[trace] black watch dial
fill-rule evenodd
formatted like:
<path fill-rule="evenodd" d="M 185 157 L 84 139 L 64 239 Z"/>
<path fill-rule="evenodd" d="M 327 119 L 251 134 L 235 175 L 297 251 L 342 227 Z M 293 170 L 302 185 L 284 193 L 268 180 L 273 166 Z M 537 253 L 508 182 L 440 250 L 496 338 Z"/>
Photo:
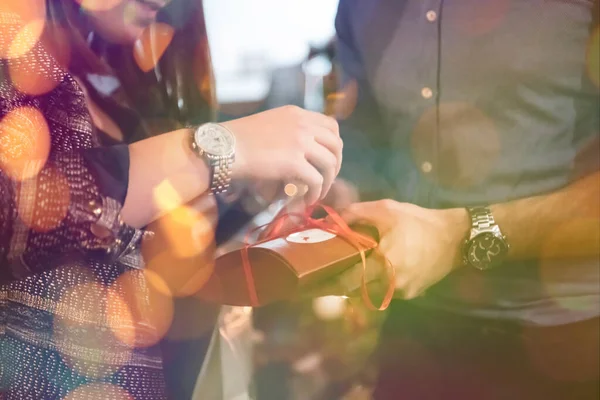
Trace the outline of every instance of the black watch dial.
<path fill-rule="evenodd" d="M 479 235 L 472 239 L 468 246 L 466 254 L 466 258 L 469 264 L 478 269 L 485 270 L 494 266 L 503 261 L 508 249 L 507 243 L 502 238 L 497 236 L 492 233 L 487 232 Z"/>

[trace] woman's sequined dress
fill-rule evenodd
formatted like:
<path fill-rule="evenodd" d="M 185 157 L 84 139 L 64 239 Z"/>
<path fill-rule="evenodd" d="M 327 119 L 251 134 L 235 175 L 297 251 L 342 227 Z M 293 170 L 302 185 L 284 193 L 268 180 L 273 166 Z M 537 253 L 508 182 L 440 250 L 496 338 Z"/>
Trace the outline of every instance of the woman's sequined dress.
<path fill-rule="evenodd" d="M 157 347 L 151 298 L 139 248 L 144 236 L 142 231 L 127 226 L 120 221 L 119 214 L 126 190 L 129 152 L 125 146 L 99 148 L 82 89 L 39 44 L 23 55 L 0 58 L 0 400 L 59 399 L 156 400 L 166 398 L 160 351 Z M 0 13 L 0 50 L 8 48 L 6 33 L 19 27 L 14 15 Z M 124 184 L 125 191 L 108 190 L 114 182 Z M 33 94 L 26 88 L 43 89 L 45 84 L 48 90 Z"/>

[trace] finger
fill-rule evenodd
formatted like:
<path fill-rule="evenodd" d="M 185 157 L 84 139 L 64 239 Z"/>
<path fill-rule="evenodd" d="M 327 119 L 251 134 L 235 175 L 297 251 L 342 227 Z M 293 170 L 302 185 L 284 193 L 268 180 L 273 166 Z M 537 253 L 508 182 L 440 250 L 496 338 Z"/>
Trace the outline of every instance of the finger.
<path fill-rule="evenodd" d="M 369 202 L 355 203 L 346 208 L 341 214 L 341 216 L 346 222 L 349 225 L 360 222 L 372 223 L 376 223 L 378 219 L 381 209 L 380 201 Z"/>
<path fill-rule="evenodd" d="M 367 258 L 365 267 L 361 262 L 343 272 L 338 278 L 340 285 L 345 291 L 347 293 L 351 293 L 359 290 L 362 284 L 363 280 L 367 283 L 372 283 L 380 280 L 385 275 L 383 265 L 380 260 L 373 258 Z"/>
<path fill-rule="evenodd" d="M 320 198 L 324 198 L 329 191 L 334 181 L 337 174 L 336 167 L 337 169 L 337 161 L 335 156 L 325 147 L 316 142 L 314 142 L 307 151 L 306 156 L 307 161 L 313 165 L 321 174 L 323 177 L 323 185 Z"/>
<path fill-rule="evenodd" d="M 332 135 L 324 134 L 321 130 L 315 133 L 315 141 L 320 144 L 326 148 L 335 156 L 336 160 L 336 166 L 335 171 L 336 177 L 339 172 L 341 168 L 343 155 L 343 142 L 340 137 L 336 137 Z"/>
<path fill-rule="evenodd" d="M 312 124 L 320 126 L 326 129 L 329 133 L 339 137 L 340 133 L 339 132 L 339 125 L 336 119 L 321 113 L 310 111 L 306 111 L 306 121 Z"/>
<path fill-rule="evenodd" d="M 304 159 L 297 163 L 293 175 L 296 178 L 295 181 L 299 181 L 303 183 L 307 186 L 308 190 L 304 198 L 307 207 L 315 203 L 321 198 L 321 194 L 323 187 L 324 178 L 321 174 L 311 163 Z"/>

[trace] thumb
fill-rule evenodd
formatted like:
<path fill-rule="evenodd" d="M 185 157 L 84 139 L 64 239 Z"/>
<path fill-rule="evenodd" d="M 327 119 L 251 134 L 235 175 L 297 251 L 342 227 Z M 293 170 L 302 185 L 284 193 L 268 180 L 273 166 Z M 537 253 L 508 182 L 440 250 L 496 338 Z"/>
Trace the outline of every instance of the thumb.
<path fill-rule="evenodd" d="M 362 223 L 373 224 L 378 225 L 380 211 L 378 208 L 378 202 L 364 202 L 360 203 L 355 203 L 351 205 L 342 211 L 340 215 L 345 221 L 349 225 L 361 222 Z"/>

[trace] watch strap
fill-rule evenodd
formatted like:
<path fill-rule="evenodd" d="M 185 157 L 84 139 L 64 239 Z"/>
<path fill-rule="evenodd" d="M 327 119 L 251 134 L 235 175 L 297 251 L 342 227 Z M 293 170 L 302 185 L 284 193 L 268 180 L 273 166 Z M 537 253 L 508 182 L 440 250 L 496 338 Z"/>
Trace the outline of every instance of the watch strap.
<path fill-rule="evenodd" d="M 233 161 L 233 156 L 228 158 L 220 158 L 215 160 L 211 160 L 211 180 L 210 189 L 212 194 L 218 194 L 225 193 L 229 188 L 231 181 L 231 173 Z"/>
<path fill-rule="evenodd" d="M 496 224 L 495 220 L 491 211 L 488 207 L 472 207 L 467 209 L 471 218 L 472 228 L 479 230 L 483 230 L 491 228 Z"/>

